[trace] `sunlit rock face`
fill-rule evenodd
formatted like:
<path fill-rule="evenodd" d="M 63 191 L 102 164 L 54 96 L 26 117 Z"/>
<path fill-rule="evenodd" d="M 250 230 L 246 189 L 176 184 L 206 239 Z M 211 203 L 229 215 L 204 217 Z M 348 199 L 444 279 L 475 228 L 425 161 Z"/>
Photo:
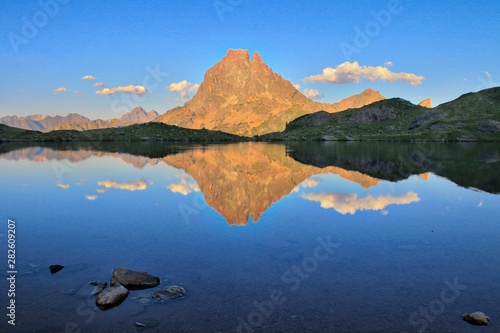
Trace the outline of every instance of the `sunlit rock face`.
<path fill-rule="evenodd" d="M 247 50 L 229 50 L 225 57 L 206 72 L 203 82 L 200 86 L 196 95 L 182 107 L 171 110 L 156 119 L 157 121 L 188 128 L 199 129 L 203 128 L 217 130 L 240 135 L 250 136 L 285 130 L 286 123 L 302 115 L 321 110 L 333 112 L 366 105 L 385 98 L 377 92 L 370 89 L 335 104 L 321 103 L 314 102 L 297 90 L 293 84 L 272 71 L 263 61 L 260 55 L 255 52 L 251 59 Z"/>
<path fill-rule="evenodd" d="M 432 99 L 430 98 L 428 98 L 424 100 L 419 103 L 418 105 L 429 108 L 432 108 Z"/>

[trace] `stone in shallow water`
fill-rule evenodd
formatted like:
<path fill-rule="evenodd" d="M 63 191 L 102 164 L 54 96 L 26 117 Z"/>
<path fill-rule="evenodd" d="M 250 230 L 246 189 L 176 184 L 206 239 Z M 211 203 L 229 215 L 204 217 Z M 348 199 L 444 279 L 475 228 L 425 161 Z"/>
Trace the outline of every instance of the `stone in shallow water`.
<path fill-rule="evenodd" d="M 186 292 L 185 289 L 179 286 L 169 286 L 161 289 L 153 293 L 152 296 L 153 298 L 162 300 L 166 298 L 167 297 L 171 299 L 172 299 L 184 296 Z"/>
<path fill-rule="evenodd" d="M 65 267 L 61 265 L 52 265 L 50 266 L 49 267 L 51 274 L 54 274 L 60 271 Z"/>
<path fill-rule="evenodd" d="M 105 282 L 100 282 L 92 281 L 94 282 L 89 282 L 90 285 L 95 286 L 91 294 L 94 296 L 101 293 L 107 286 L 109 284 Z"/>
<path fill-rule="evenodd" d="M 151 317 L 142 317 L 133 323 L 136 327 L 137 331 L 141 331 L 146 330 L 159 326 L 160 322 L 158 319 Z"/>
<path fill-rule="evenodd" d="M 145 272 L 141 272 L 129 270 L 124 268 L 115 268 L 112 274 L 111 281 L 111 287 L 117 283 L 122 285 L 128 289 L 135 290 L 150 288 L 154 287 L 160 284 L 160 278 L 149 274 Z"/>
<path fill-rule="evenodd" d="M 479 312 L 468 313 L 463 315 L 463 320 L 473 325 L 480 326 L 486 326 L 490 322 L 490 318 L 485 314 L 482 312 L 477 311 Z"/>
<path fill-rule="evenodd" d="M 98 295 L 96 299 L 96 303 L 98 307 L 102 310 L 106 310 L 115 307 L 119 305 L 126 299 L 129 294 L 129 290 L 120 284 L 116 284 L 111 287 L 106 289 L 100 293 Z"/>
<path fill-rule="evenodd" d="M 155 301 L 152 297 L 152 295 L 148 293 L 149 294 L 142 294 L 132 297 L 133 300 L 135 300 L 141 305 L 146 306 L 144 305 L 149 305 L 155 302 Z"/>

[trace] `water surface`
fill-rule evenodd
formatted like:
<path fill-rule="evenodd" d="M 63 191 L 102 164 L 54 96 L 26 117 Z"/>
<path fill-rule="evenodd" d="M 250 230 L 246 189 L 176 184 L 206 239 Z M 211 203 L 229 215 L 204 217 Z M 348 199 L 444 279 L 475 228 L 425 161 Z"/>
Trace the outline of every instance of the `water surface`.
<path fill-rule="evenodd" d="M 56 145 L 40 147 L 0 145 L 0 217 L 4 222 L 0 234 L 2 248 L 6 258 L 6 219 L 17 221 L 17 324 L 14 330 L 2 319 L 0 331 L 38 332 L 136 332 L 135 320 L 150 325 L 146 332 L 412 332 L 471 332 L 475 328 L 460 320 L 463 312 L 484 311 L 494 320 L 483 332 L 498 332 L 500 281 L 500 196 L 500 150 L 495 144 L 412 144 L 352 143 L 269 144 L 261 143 L 197 146 L 172 146 L 145 144 Z M 160 277 L 163 285 L 182 285 L 188 293 L 184 298 L 149 304 L 143 300 L 155 289 L 132 292 L 122 305 L 104 312 L 96 308 L 88 281 L 108 281 L 114 267 L 145 271 Z M 52 263 L 66 266 L 61 272 L 51 275 L 48 268 Z M 4 279 L 2 290 L 8 287 Z"/>

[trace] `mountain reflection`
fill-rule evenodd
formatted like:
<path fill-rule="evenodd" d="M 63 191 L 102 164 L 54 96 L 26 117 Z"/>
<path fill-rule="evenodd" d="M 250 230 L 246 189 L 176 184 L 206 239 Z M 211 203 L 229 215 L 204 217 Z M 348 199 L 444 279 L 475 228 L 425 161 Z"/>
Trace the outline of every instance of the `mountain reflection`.
<path fill-rule="evenodd" d="M 493 145 L 479 145 L 474 147 L 453 145 L 354 143 L 297 143 L 286 145 L 249 142 L 226 145 L 194 146 L 130 145 L 100 145 L 98 151 L 89 146 L 18 147 L 0 144 L 0 158 L 8 160 L 28 160 L 40 162 L 63 161 L 78 163 L 93 157 L 108 157 L 117 158 L 139 169 L 164 163 L 186 172 L 166 187 L 170 192 L 184 196 L 201 191 L 207 204 L 223 216 L 229 224 L 246 225 L 250 219 L 256 223 L 271 205 L 291 193 L 301 191 L 300 195 L 303 199 L 319 203 L 324 209 L 332 209 L 341 214 L 354 214 L 361 210 L 383 210 L 390 205 L 412 204 L 420 200 L 418 194 L 411 191 L 399 196 L 387 195 L 362 195 L 331 189 L 325 190 L 320 174 L 333 174 L 367 189 L 377 186 L 382 180 L 397 181 L 416 175 L 425 180 L 429 180 L 429 171 L 443 176 L 462 186 L 471 187 L 494 193 L 499 193 L 500 183 L 497 171 L 500 163 L 498 148 Z M 101 194 L 109 190 L 144 191 L 154 184 L 143 179 L 120 182 L 102 178 L 97 181 L 96 192 Z M 71 185 L 60 181 L 55 184 L 65 190 L 71 190 Z M 86 200 L 96 200 L 98 195 L 85 195 Z M 321 185 L 320 193 L 306 193 Z"/>
<path fill-rule="evenodd" d="M 428 179 L 429 172 L 446 178 L 460 186 L 470 188 L 474 188 L 491 193 L 500 193 L 500 146 L 495 143 L 397 143 L 373 142 L 369 143 L 357 142 L 344 143 L 340 142 L 327 142 L 323 143 L 293 143 L 288 146 L 290 156 L 299 162 L 320 167 L 333 165 L 351 170 L 355 170 L 374 177 L 391 181 L 397 181 L 405 179 L 413 175 L 418 175 L 424 180 Z"/>
<path fill-rule="evenodd" d="M 271 205 L 290 193 L 300 184 L 305 181 L 310 187 L 310 177 L 317 174 L 334 174 L 367 188 L 377 185 L 380 180 L 356 171 L 351 171 L 333 166 L 320 168 L 300 163 L 287 156 L 285 146 L 260 143 L 246 143 L 220 146 L 213 146 L 206 149 L 195 149 L 167 156 L 161 160 L 176 168 L 182 169 L 194 178 L 205 198 L 206 202 L 223 216 L 229 224 L 246 225 L 251 215 L 252 222 L 257 222 L 261 216 Z"/>

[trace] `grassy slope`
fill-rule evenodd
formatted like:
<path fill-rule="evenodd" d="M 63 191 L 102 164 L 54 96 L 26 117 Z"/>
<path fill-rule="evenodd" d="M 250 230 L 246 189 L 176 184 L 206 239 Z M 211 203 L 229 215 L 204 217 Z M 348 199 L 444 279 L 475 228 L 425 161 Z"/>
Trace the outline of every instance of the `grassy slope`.
<path fill-rule="evenodd" d="M 416 140 L 459 141 L 500 141 L 500 108 L 500 88 L 492 88 L 475 93 L 466 94 L 453 101 L 441 105 L 432 109 L 428 109 L 397 98 L 380 101 L 358 109 L 352 109 L 332 114 L 320 112 L 303 116 L 298 118 L 289 124 L 284 132 L 262 136 L 262 140 Z"/>

